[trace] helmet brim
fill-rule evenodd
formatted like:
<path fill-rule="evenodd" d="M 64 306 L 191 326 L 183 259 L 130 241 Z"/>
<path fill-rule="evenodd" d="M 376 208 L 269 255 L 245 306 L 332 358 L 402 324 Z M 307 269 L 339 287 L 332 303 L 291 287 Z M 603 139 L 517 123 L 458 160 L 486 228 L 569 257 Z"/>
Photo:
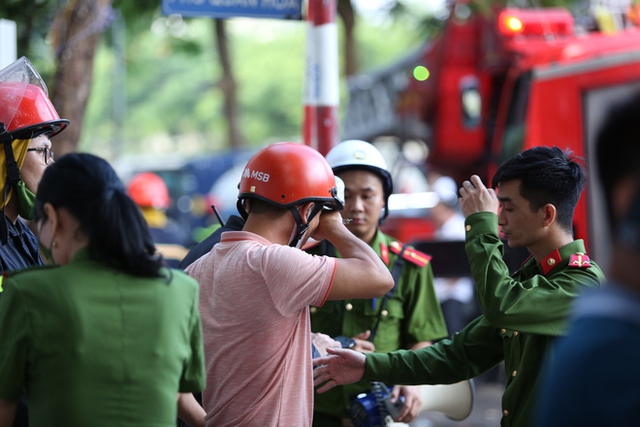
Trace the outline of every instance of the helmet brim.
<path fill-rule="evenodd" d="M 12 139 L 32 139 L 42 135 L 45 135 L 49 137 L 53 137 L 63 131 L 70 123 L 68 119 L 57 119 L 24 127 L 8 132 L 12 137 Z"/>

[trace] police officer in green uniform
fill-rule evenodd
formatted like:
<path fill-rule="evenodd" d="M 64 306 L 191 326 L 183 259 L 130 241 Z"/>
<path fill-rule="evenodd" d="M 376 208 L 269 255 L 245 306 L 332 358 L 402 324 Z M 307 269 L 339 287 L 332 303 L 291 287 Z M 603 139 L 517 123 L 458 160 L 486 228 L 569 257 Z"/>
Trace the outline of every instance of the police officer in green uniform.
<path fill-rule="evenodd" d="M 365 141 L 351 140 L 340 143 L 329 152 L 326 157 L 333 170 L 345 183 L 345 209 L 343 215 L 348 222 L 347 226 L 352 233 L 370 245 L 392 272 L 395 283 L 394 289 L 383 298 L 362 300 L 327 301 L 322 308 L 311 307 L 312 332 L 321 332 L 342 340 L 344 346 L 366 352 L 388 352 L 400 349 L 417 349 L 430 345 L 431 341 L 446 337 L 447 331 L 443 316 L 435 293 L 429 256 L 399 242 L 379 230 L 378 226 L 388 213 L 387 202 L 392 190 L 392 180 L 383 157 L 373 145 Z M 329 393 L 316 396 L 314 404 L 314 426 L 340 426 L 350 424 L 348 405 L 358 394 L 371 392 L 371 383 L 364 381 L 356 384 L 338 388 Z M 399 386 L 393 389 L 392 400 L 403 395 L 405 402 L 397 421 L 409 422 L 417 415 L 421 406 L 419 387 Z M 325 241 L 308 252 L 340 256 Z"/>
<path fill-rule="evenodd" d="M 144 219 L 112 168 L 104 159 L 85 153 L 69 153 L 47 167 L 38 186 L 34 209 L 34 219 L 43 255 L 51 265 L 10 272 L 5 278 L 3 296 L 0 301 L 0 426 L 14 417 L 19 395 L 26 389 L 29 406 L 29 422 L 31 426 L 166 426 L 176 419 L 177 413 L 192 425 L 204 425 L 205 411 L 198 406 L 191 393 L 202 390 L 206 382 L 197 282 L 186 274 L 164 268 L 162 257 L 156 250 Z"/>
<path fill-rule="evenodd" d="M 506 385 L 502 400 L 502 426 L 531 426 L 535 393 L 543 357 L 554 338 L 565 333 L 570 307 L 575 297 L 586 288 L 599 286 L 604 279 L 602 271 L 586 254 L 583 240 L 573 240 L 572 223 L 573 212 L 585 183 L 583 168 L 559 148 L 537 147 L 519 154 L 502 164 L 493 178 L 493 188 L 499 185 L 497 197 L 493 189 L 487 189 L 478 176 L 473 176 L 460 188 L 462 210 L 466 218 L 466 249 L 483 314 L 452 338 L 417 351 L 400 351 L 387 354 L 362 355 L 356 352 L 328 351 L 337 355 L 316 359 L 314 364 L 326 365 L 314 370 L 317 385 L 325 383 L 317 392 L 321 393 L 339 384 L 346 384 L 359 380 L 377 380 L 400 384 L 440 384 L 451 383 L 478 376 L 504 360 Z M 498 230 L 499 225 L 510 247 L 526 247 L 532 256 L 511 276 L 502 258 L 503 246 Z"/>

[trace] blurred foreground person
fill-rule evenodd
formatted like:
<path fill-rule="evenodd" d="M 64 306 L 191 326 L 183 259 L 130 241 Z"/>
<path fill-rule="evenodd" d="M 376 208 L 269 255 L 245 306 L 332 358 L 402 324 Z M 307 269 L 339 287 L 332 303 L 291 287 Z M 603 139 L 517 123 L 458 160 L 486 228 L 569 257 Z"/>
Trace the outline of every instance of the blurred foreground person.
<path fill-rule="evenodd" d="M 317 392 L 323 392 L 341 384 L 346 384 L 363 379 L 384 381 L 393 384 L 449 384 L 478 376 L 504 361 L 506 373 L 506 383 L 502 401 L 502 426 L 532 426 L 535 392 L 543 358 L 553 339 L 564 333 L 571 304 L 577 295 L 589 287 L 598 287 L 604 278 L 599 267 L 587 258 L 583 240 L 573 240 L 572 227 L 573 213 L 585 183 L 584 170 L 570 155 L 555 147 L 537 147 L 525 151 L 504 162 L 493 177 L 493 187 L 498 187 L 497 197 L 493 188 L 486 188 L 480 178 L 474 174 L 460 189 L 460 202 L 465 221 L 466 236 L 465 247 L 477 289 L 478 300 L 483 313 L 450 339 L 444 340 L 422 349 L 398 351 L 385 354 L 375 353 L 363 354 L 349 350 L 329 349 L 330 356 L 316 359 L 313 365 L 325 365 L 314 370 L 315 384 L 322 385 Z M 503 244 L 498 233 L 499 225 L 511 247 L 526 247 L 531 255 L 512 276 L 502 258 Z"/>
<path fill-rule="evenodd" d="M 222 232 L 220 243 L 185 269 L 200 282 L 200 308 L 203 324 L 208 385 L 203 394 L 207 426 L 290 426 L 303 427 L 311 425 L 313 402 L 309 305 L 322 306 L 326 300 L 379 297 L 392 288 L 391 275 L 375 253 L 344 226 L 339 212 L 344 206 L 342 189 L 323 156 L 311 147 L 293 143 L 276 143 L 263 148 L 248 161 L 240 180 L 237 210 L 246 219 L 242 230 Z M 311 235 L 317 240 L 327 238 L 343 255 L 343 259 L 310 255 L 299 249 Z"/>
<path fill-rule="evenodd" d="M 204 366 L 197 283 L 183 273 L 162 267 L 162 257 L 156 253 L 147 227 L 137 207 L 127 195 L 115 172 L 105 160 L 89 154 L 68 154 L 47 168 L 38 187 L 34 216 L 43 253 L 51 265 L 12 273 L 5 277 L 3 297 L 0 302 L 0 426 L 9 426 L 14 416 L 18 396 L 25 389 L 29 398 L 30 426 L 174 426 L 179 404 L 181 416 L 193 425 L 204 425 L 204 411 L 197 405 L 191 393 L 204 388 Z"/>
<path fill-rule="evenodd" d="M 160 176 L 151 172 L 144 172 L 136 175 L 130 180 L 127 186 L 127 193 L 140 208 L 148 226 L 157 251 L 162 254 L 166 265 L 171 268 L 178 268 L 181 260 L 187 255 L 188 251 L 183 245 L 186 240 L 186 234 L 175 221 L 167 216 L 166 211 L 171 206 L 171 201 L 166 183 Z"/>
<path fill-rule="evenodd" d="M 546 360 L 539 396 L 540 401 L 536 425 L 542 427 L 632 426 L 638 424 L 640 409 L 640 368 L 638 364 L 640 357 L 640 143 L 637 136 L 640 119 L 640 94 L 636 93 L 632 98 L 616 106 L 608 116 L 596 142 L 596 156 L 603 196 L 606 202 L 609 231 L 612 238 L 611 261 L 607 272 L 608 284 L 601 290 L 586 292 L 576 301 L 568 336 L 559 339 L 554 345 Z"/>

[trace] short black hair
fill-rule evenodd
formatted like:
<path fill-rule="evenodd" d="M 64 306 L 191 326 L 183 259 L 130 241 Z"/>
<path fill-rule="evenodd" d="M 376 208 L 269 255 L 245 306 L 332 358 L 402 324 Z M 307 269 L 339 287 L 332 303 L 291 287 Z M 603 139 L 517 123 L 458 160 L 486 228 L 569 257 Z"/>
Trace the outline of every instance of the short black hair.
<path fill-rule="evenodd" d="M 574 211 L 585 185 L 586 178 L 583 166 L 577 160 L 569 150 L 564 151 L 557 147 L 540 146 L 529 149 L 512 157 L 504 162 L 497 170 L 492 181 L 492 186 L 496 187 L 501 183 L 520 179 L 520 195 L 528 201 L 532 211 L 536 211 L 548 203 L 552 204 L 556 207 L 558 224 L 566 231 L 572 232 L 572 223 Z"/>
<path fill-rule="evenodd" d="M 274 220 L 278 219 L 282 217 L 289 212 L 289 209 L 284 207 L 279 206 L 269 201 L 257 198 L 248 198 L 249 206 L 249 214 L 258 214 L 267 216 Z"/>

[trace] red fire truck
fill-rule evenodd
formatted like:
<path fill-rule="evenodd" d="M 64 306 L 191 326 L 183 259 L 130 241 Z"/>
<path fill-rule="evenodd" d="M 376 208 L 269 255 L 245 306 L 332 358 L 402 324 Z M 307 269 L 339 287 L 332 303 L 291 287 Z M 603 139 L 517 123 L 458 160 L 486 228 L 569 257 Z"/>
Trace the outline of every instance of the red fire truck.
<path fill-rule="evenodd" d="M 573 14 L 561 8 L 524 9 L 506 8 L 498 9 L 489 14 L 476 13 L 467 4 L 459 3 L 454 6 L 441 35 L 386 69 L 352 77 L 349 82 L 350 97 L 342 139 L 358 138 L 373 142 L 392 135 L 401 145 L 408 141 L 423 140 L 430 150 L 424 167 L 438 170 L 452 177 L 459 183 L 473 174 L 478 174 L 487 182 L 501 161 L 525 149 L 543 145 L 571 149 L 575 154 L 584 158 L 589 175 L 588 187 L 577 208 L 574 223 L 576 237 L 585 239 L 592 255 L 602 263 L 606 255 L 607 234 L 602 219 L 603 211 L 595 176 L 593 141 L 604 114 L 614 102 L 640 89 L 640 31 L 626 15 L 610 15 L 610 23 L 617 19 L 622 24 L 606 32 L 592 27 L 575 25 Z M 415 231 L 404 218 L 389 221 L 385 229 L 401 239 L 409 240 Z"/>

